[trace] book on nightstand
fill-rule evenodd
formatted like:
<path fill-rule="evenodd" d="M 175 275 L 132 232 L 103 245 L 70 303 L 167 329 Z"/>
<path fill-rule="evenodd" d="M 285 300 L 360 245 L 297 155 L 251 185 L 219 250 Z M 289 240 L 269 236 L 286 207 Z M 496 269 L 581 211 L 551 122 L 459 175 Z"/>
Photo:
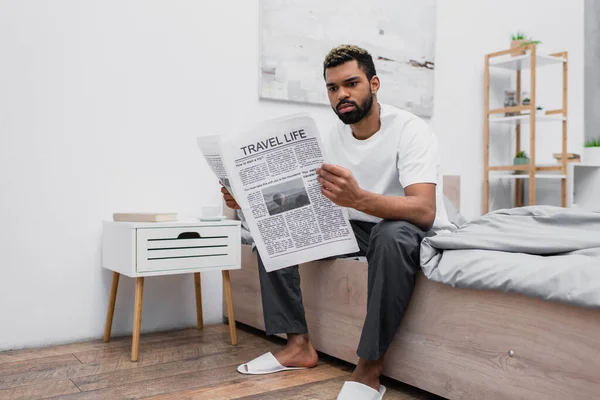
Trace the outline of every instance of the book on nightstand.
<path fill-rule="evenodd" d="M 135 212 L 131 213 L 113 213 L 113 221 L 128 222 L 165 222 L 176 221 L 178 217 L 177 213 L 163 213 L 141 212 Z"/>

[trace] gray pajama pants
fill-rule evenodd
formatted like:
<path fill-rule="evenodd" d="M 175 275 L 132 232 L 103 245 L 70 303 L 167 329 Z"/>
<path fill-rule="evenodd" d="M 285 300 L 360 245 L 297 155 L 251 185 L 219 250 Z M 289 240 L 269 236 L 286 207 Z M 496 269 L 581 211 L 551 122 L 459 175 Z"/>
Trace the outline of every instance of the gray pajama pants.
<path fill-rule="evenodd" d="M 366 256 L 368 263 L 368 292 L 366 317 L 356 355 L 364 359 L 373 360 L 380 359 L 388 349 L 400 324 L 413 292 L 416 274 L 419 269 L 419 254 L 420 244 L 427 232 L 407 222 L 385 220 L 377 224 L 359 221 L 350 221 L 360 249 L 359 255 Z M 267 273 L 259 254 L 258 260 L 263 310 L 267 335 L 286 333 L 308 333 L 300 285 L 300 278 L 298 265 Z"/>

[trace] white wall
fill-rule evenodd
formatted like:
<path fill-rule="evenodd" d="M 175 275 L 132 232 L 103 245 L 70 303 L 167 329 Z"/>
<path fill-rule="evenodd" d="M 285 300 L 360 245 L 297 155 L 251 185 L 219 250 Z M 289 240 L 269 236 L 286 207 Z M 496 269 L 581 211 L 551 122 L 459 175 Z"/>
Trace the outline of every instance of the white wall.
<path fill-rule="evenodd" d="M 110 219 L 112 212 L 127 210 L 174 210 L 184 215 L 198 214 L 201 203 L 218 201 L 217 187 L 195 146 L 195 135 L 204 132 L 225 132 L 242 128 L 246 123 L 301 110 L 312 110 L 325 131 L 336 118 L 328 107 L 259 101 L 257 97 L 258 49 L 258 1 L 216 2 L 155 0 L 84 2 L 73 0 L 25 2 L 17 0 L 0 0 L 0 185 L 3 195 L 0 199 L 2 278 L 0 282 L 0 349 L 102 337 L 111 274 L 100 269 L 101 219 Z M 483 95 L 483 54 L 507 47 L 509 32 L 521 29 L 541 39 L 551 51 L 570 50 L 570 151 L 576 151 L 582 136 L 582 1 L 519 1 L 465 0 L 458 2 L 439 1 L 435 115 L 431 122 L 441 142 L 444 171 L 462 176 L 462 212 L 470 218 L 481 214 Z M 146 279 L 142 331 L 194 324 L 193 278 L 186 276 Z M 113 328 L 115 334 L 130 332 L 133 306 L 133 280 L 122 278 Z M 219 322 L 221 313 L 220 274 L 205 274 L 203 284 L 206 323 Z"/>
<path fill-rule="evenodd" d="M 483 208 L 483 197 L 484 55 L 509 48 L 510 33 L 521 31 L 543 42 L 538 48 L 541 52 L 552 53 L 565 50 L 569 52 L 568 99 L 568 152 L 582 153 L 583 133 L 583 1 L 541 0 L 459 0 L 455 1 L 438 1 L 438 33 L 437 38 L 435 108 L 432 123 L 441 143 L 443 166 L 446 172 L 461 175 L 461 211 L 469 218 L 480 216 Z M 537 101 L 548 109 L 560 109 L 562 96 L 562 67 L 557 65 L 538 69 L 537 84 Z M 538 124 L 536 154 L 539 163 L 554 163 L 551 153 L 561 151 L 561 123 L 548 124 Z M 493 127 L 491 134 L 491 154 L 490 161 L 493 165 L 512 164 L 515 142 L 507 127 Z M 512 206 L 512 180 L 495 180 L 490 187 L 490 210 Z M 492 73 L 492 107 L 502 107 L 504 89 L 516 87 L 509 82 L 514 75 L 495 68 Z M 560 205 L 560 181 L 538 181 L 538 204 Z M 522 136 L 523 149 L 529 152 L 529 126 L 525 124 Z M 523 79 L 523 91 L 529 84 L 529 79 Z"/>
<path fill-rule="evenodd" d="M 15 0 L 0 0 L 0 191 L 2 274 L 0 281 L 0 349 L 47 344 L 102 336 L 111 275 L 100 267 L 101 219 L 110 219 L 113 212 L 135 210 L 173 210 L 185 215 L 198 215 L 201 203 L 219 201 L 218 187 L 196 148 L 195 137 L 200 133 L 238 129 L 250 121 L 307 108 L 276 103 L 259 103 L 257 99 L 257 3 L 240 1 L 236 8 L 228 2 L 104 0 L 96 3 L 71 0 L 25 2 Z M 191 275 L 146 279 L 142 331 L 195 324 L 193 280 Z M 120 283 L 113 333 L 131 332 L 134 280 L 123 277 Z M 205 322 L 221 322 L 221 274 L 206 273 L 203 280 Z M 315 110 L 326 122 L 330 112 L 321 107 Z"/>

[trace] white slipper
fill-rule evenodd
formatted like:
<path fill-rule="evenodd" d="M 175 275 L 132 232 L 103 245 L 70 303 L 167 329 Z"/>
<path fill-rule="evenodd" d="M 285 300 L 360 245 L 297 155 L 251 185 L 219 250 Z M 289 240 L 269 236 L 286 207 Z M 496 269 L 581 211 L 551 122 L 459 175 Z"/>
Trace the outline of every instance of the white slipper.
<path fill-rule="evenodd" d="M 385 386 L 380 385 L 380 389 L 381 390 L 377 391 L 369 386 L 356 382 L 352 381 L 348 381 L 344 383 L 344 384 L 339 394 L 338 395 L 337 400 L 381 400 L 385 394 L 386 390 Z"/>
<path fill-rule="evenodd" d="M 294 370 L 307 369 L 306 367 L 285 367 L 281 365 L 272 353 L 269 352 L 262 355 L 247 363 L 238 366 L 237 371 L 242 374 L 257 375 L 269 374 L 284 371 L 290 370 Z"/>

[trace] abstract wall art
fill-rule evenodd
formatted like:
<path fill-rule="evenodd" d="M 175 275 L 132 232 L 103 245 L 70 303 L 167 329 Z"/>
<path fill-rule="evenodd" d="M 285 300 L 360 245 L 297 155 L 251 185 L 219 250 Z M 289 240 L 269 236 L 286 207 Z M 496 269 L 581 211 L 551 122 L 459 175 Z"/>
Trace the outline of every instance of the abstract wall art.
<path fill-rule="evenodd" d="M 260 0 L 260 63 L 259 96 L 264 99 L 268 99 L 317 104 L 329 104 L 322 72 L 323 59 L 330 49 L 341 44 L 353 44 L 366 48 L 374 58 L 376 68 L 382 84 L 379 96 L 379 101 L 397 106 L 423 117 L 432 117 L 433 109 L 436 24 L 436 0 L 374 0 L 366 2 L 362 0 L 347 0 L 340 2 L 317 0 Z"/>

